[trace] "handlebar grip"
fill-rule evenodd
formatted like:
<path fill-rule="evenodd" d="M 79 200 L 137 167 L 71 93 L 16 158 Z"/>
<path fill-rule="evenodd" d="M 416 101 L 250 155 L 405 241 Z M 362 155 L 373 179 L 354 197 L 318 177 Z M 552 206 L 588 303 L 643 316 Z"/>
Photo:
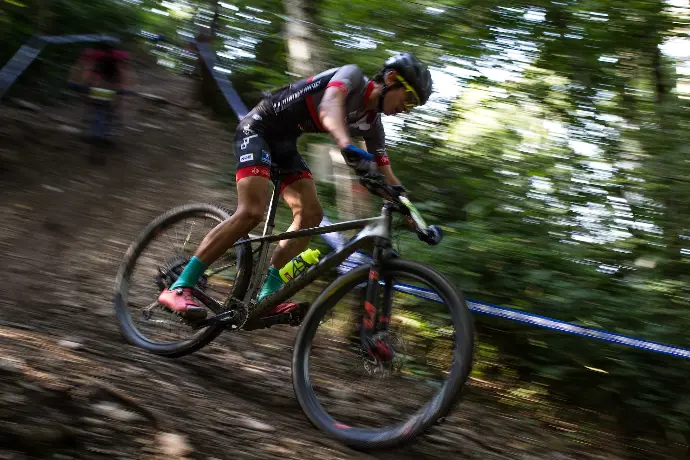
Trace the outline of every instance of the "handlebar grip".
<path fill-rule="evenodd" d="M 422 231 L 418 232 L 419 239 L 425 242 L 430 245 L 437 245 L 441 242 L 443 238 L 443 234 L 442 229 L 436 225 L 432 225 L 427 227 L 426 231 L 422 232 Z"/>
<path fill-rule="evenodd" d="M 71 81 L 67 83 L 67 87 L 73 90 L 81 92 L 90 92 L 91 86 Z M 117 92 L 118 94 L 127 95 L 134 95 L 138 94 L 136 91 L 128 89 L 118 89 Z"/>
<path fill-rule="evenodd" d="M 375 159 L 374 155 L 353 145 L 349 145 L 344 149 L 343 148 L 342 153 L 348 162 L 355 163 L 360 160 L 370 161 L 374 161 Z"/>

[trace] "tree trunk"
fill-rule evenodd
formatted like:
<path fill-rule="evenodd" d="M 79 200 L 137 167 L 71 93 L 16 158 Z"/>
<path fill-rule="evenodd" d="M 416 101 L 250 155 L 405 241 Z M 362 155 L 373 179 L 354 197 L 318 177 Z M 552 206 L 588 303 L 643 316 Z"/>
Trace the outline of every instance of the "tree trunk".
<path fill-rule="evenodd" d="M 315 20 L 310 13 L 308 0 L 284 0 L 283 4 L 287 18 L 284 28 L 284 32 L 288 53 L 287 67 L 290 72 L 300 78 L 311 76 L 325 70 L 325 63 L 320 49 L 316 40 L 317 34 Z M 370 198 L 367 191 L 362 187 L 358 185 L 349 168 L 339 161 L 340 154 L 335 147 L 309 149 L 316 154 L 309 158 L 321 177 L 316 176 L 317 180 L 335 180 L 337 193 L 336 197 L 339 220 L 347 220 L 363 217 L 369 207 Z"/>
<path fill-rule="evenodd" d="M 652 56 L 652 64 L 654 76 L 656 99 L 657 103 L 663 103 L 668 93 L 669 93 L 666 82 L 664 77 L 663 66 L 661 51 L 658 46 L 654 50 Z"/>
<path fill-rule="evenodd" d="M 305 77 L 316 74 L 323 69 L 323 58 L 314 39 L 317 35 L 314 24 L 315 22 L 309 13 L 307 0 L 284 0 L 283 3 L 285 12 L 288 19 L 285 23 L 284 28 L 284 32 L 289 58 L 287 63 L 289 71 L 300 77 Z"/>

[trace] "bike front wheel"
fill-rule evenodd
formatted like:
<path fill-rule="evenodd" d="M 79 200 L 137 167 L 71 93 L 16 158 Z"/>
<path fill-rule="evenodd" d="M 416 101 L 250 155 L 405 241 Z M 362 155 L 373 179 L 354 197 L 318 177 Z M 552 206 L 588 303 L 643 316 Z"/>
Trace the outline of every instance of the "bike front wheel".
<path fill-rule="evenodd" d="M 358 329 L 364 311 L 362 289 L 355 289 L 368 281 L 369 267 L 360 267 L 335 280 L 316 300 L 305 319 L 296 338 L 293 357 L 293 383 L 296 396 L 307 418 L 319 429 L 352 447 L 367 449 L 388 447 L 408 442 L 426 430 L 450 410 L 470 373 L 474 346 L 473 323 L 463 297 L 444 276 L 428 266 L 410 261 L 390 260 L 385 262 L 380 274 L 379 307 L 389 301 L 392 307 L 389 327 L 379 335 L 394 352 L 393 357 L 384 363 L 361 350 Z"/>

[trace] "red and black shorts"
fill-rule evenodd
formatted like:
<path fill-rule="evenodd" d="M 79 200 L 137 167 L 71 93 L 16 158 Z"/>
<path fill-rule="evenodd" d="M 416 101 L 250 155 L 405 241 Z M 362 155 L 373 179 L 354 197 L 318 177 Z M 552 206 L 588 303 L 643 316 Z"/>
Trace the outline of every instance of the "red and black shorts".
<path fill-rule="evenodd" d="M 297 136 L 293 134 L 266 136 L 267 132 L 276 133 L 275 129 L 266 122 L 271 116 L 271 109 L 261 102 L 241 121 L 237 128 L 234 141 L 234 151 L 237 163 L 236 179 L 238 183 L 243 177 L 258 176 L 271 179 L 271 166 L 277 167 L 281 173 L 288 173 L 282 180 L 281 192 L 289 185 L 301 179 L 313 179 L 311 171 L 297 149 Z"/>

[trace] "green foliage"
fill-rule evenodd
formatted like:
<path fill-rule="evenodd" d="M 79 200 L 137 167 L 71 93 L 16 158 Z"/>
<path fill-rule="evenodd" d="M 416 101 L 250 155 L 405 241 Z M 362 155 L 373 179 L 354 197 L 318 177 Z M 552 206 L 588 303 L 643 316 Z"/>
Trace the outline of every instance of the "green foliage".
<path fill-rule="evenodd" d="M 660 2 L 530 2 L 452 2 L 430 5 L 446 12 L 429 16 L 423 3 L 401 3 L 386 7 L 370 2 L 333 2 L 319 1 L 322 30 L 335 39 L 330 48 L 332 62 L 355 62 L 372 75 L 391 51 L 408 48 L 443 70 L 462 76 L 463 91 L 447 111 L 426 110 L 406 117 L 403 130 L 389 152 L 394 169 L 431 222 L 443 225 L 448 235 L 441 248 L 422 248 L 414 237 L 400 239 L 403 255 L 428 262 L 453 278 L 470 297 L 580 324 L 680 346 L 690 346 L 688 263 L 680 236 L 688 233 L 688 103 L 674 94 L 675 63 L 659 54 L 658 47 L 688 17 L 670 16 Z M 690 375 L 679 360 L 511 324 L 501 320 L 477 317 L 482 338 L 497 346 L 498 356 L 490 358 L 520 371 L 520 378 L 545 384 L 547 389 L 580 405 L 612 411 L 629 430 L 642 420 L 686 431 L 688 399 L 682 386 Z M 377 45 L 368 49 L 365 37 Z"/>

